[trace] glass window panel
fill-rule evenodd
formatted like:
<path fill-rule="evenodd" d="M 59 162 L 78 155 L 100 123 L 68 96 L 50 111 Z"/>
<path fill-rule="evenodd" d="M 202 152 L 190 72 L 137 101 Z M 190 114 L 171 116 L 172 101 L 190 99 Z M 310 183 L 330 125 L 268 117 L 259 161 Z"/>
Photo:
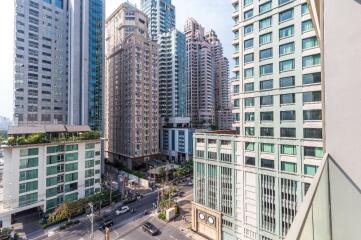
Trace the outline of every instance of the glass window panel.
<path fill-rule="evenodd" d="M 274 55 L 273 54 L 272 48 L 268 48 L 268 49 L 261 50 L 259 53 L 260 60 L 262 60 L 270 58 Z"/>
<path fill-rule="evenodd" d="M 320 128 L 304 128 L 304 138 L 318 139 L 322 139 L 322 129 Z"/>
<path fill-rule="evenodd" d="M 262 3 L 259 7 L 259 14 L 261 14 L 271 10 L 272 6 L 272 1 L 268 1 L 270 2 L 267 2 L 263 4 Z"/>
<path fill-rule="evenodd" d="M 268 17 L 268 18 L 263 19 L 259 21 L 259 29 L 261 30 L 272 26 L 272 17 Z"/>
<path fill-rule="evenodd" d="M 295 45 L 294 42 L 289 42 L 291 43 L 284 44 L 279 46 L 279 55 L 281 56 L 289 54 L 294 53 L 295 49 Z"/>
<path fill-rule="evenodd" d="M 244 55 L 244 63 L 249 63 L 254 61 L 254 53 L 251 53 Z"/>
<path fill-rule="evenodd" d="M 292 155 L 296 155 L 297 151 L 296 153 L 296 146 L 292 145 L 281 145 L 281 154 Z"/>
<path fill-rule="evenodd" d="M 293 36 L 294 34 L 294 25 L 293 25 L 286 27 L 279 30 L 279 38 L 281 39 Z"/>
<path fill-rule="evenodd" d="M 250 18 L 253 17 L 253 9 L 252 9 L 250 10 L 249 10 L 245 12 L 244 13 L 244 18 L 245 20 Z"/>
<path fill-rule="evenodd" d="M 305 121 L 310 120 L 322 120 L 322 110 L 304 110 L 303 113 L 304 119 Z"/>
<path fill-rule="evenodd" d="M 254 151 L 255 149 L 255 143 L 251 142 L 245 142 L 245 150 L 248 151 Z"/>
<path fill-rule="evenodd" d="M 263 80 L 265 81 L 261 81 L 260 84 L 260 89 L 263 90 L 273 89 L 273 80 Z"/>
<path fill-rule="evenodd" d="M 291 104 L 295 103 L 295 94 L 293 93 L 289 93 L 291 94 L 281 94 L 280 97 L 280 104 Z"/>
<path fill-rule="evenodd" d="M 302 32 L 305 32 L 313 30 L 313 25 L 312 20 L 305 20 L 307 21 L 303 21 L 302 24 Z"/>
<path fill-rule="evenodd" d="M 250 92 L 254 91 L 254 83 L 246 83 L 245 86 L 245 92 Z"/>
<path fill-rule="evenodd" d="M 296 163 L 286 162 L 281 162 L 281 170 L 287 172 L 295 173 L 296 171 L 296 165 L 297 167 Z"/>
<path fill-rule="evenodd" d="M 261 167 L 266 168 L 272 168 L 273 170 L 274 166 L 274 162 L 273 160 L 265 159 L 261 159 Z"/>
<path fill-rule="evenodd" d="M 253 32 L 253 24 L 251 24 L 244 27 L 244 35 L 249 34 Z"/>
<path fill-rule="evenodd" d="M 295 85 L 295 77 L 293 76 L 288 76 L 290 77 L 286 77 L 280 78 L 280 87 L 290 87 Z"/>
<path fill-rule="evenodd" d="M 274 144 L 265 143 L 261 143 L 261 152 L 272 153 L 274 153 Z"/>
<path fill-rule="evenodd" d="M 253 38 L 249 39 L 248 39 L 244 41 L 244 48 L 246 49 L 254 47 L 253 46 Z"/>
<path fill-rule="evenodd" d="M 261 97 L 260 98 L 260 105 L 263 106 L 268 106 L 273 105 L 273 96 L 263 96 Z"/>
<path fill-rule="evenodd" d="M 304 15 L 309 13 L 309 11 L 307 3 L 303 3 L 305 4 L 302 4 L 301 9 L 301 15 Z"/>
<path fill-rule="evenodd" d="M 246 78 L 250 78 L 254 76 L 254 69 L 252 68 L 247 68 L 249 69 L 245 69 L 244 72 L 244 77 Z"/>
<path fill-rule="evenodd" d="M 280 72 L 282 72 L 294 70 L 295 66 L 295 61 L 294 59 L 290 59 L 288 60 L 282 61 L 278 64 L 280 64 Z"/>
<path fill-rule="evenodd" d="M 251 98 L 245 98 L 244 101 L 245 107 L 250 107 L 254 106 L 254 98 L 253 97 Z"/>
<path fill-rule="evenodd" d="M 292 121 L 296 120 L 296 112 L 294 111 L 281 111 L 280 114 L 281 121 Z"/>
<path fill-rule="evenodd" d="M 281 135 L 280 133 L 281 137 L 294 138 L 296 137 L 296 129 L 294 128 L 281 128 L 280 131 Z"/>
<path fill-rule="evenodd" d="M 316 73 L 304 74 L 302 78 L 303 82 L 303 84 L 309 84 L 320 83 L 321 81 L 321 73 L 319 72 Z"/>
<path fill-rule="evenodd" d="M 303 95 L 303 101 L 304 103 L 313 102 L 320 102 L 321 100 L 321 91 L 314 91 L 312 92 L 304 92 Z"/>
<path fill-rule="evenodd" d="M 261 35 L 260 34 L 259 41 L 259 45 L 263 45 L 269 43 L 273 42 L 272 41 L 272 32 L 268 33 L 265 34 Z"/>
<path fill-rule="evenodd" d="M 305 164 L 304 167 L 304 173 L 305 175 L 309 175 L 314 176 L 316 173 L 318 168 L 317 166 Z"/>
<path fill-rule="evenodd" d="M 245 127 L 245 135 L 248 136 L 254 136 L 255 135 L 255 131 L 254 127 Z"/>
<path fill-rule="evenodd" d="M 271 74 L 273 73 L 273 64 L 268 64 L 260 66 L 260 74 L 261 76 Z"/>
<path fill-rule="evenodd" d="M 273 112 L 271 111 L 267 112 L 261 112 L 260 115 L 261 121 L 273 121 Z"/>
<path fill-rule="evenodd" d="M 244 0 L 244 6 L 245 6 L 249 5 L 253 3 L 253 0 Z"/>
<path fill-rule="evenodd" d="M 273 137 L 274 135 L 274 129 L 272 128 L 261 127 L 261 136 L 268 137 Z"/>
<path fill-rule="evenodd" d="M 293 18 L 293 9 L 289 9 L 289 10 L 279 13 L 279 22 L 283 22 L 289 20 Z"/>
<path fill-rule="evenodd" d="M 317 37 L 314 36 L 314 37 L 307 38 L 302 40 L 302 48 L 303 50 L 313 48 L 318 47 L 318 42 Z"/>
<path fill-rule="evenodd" d="M 245 112 L 245 121 L 254 121 L 255 119 L 254 112 Z"/>

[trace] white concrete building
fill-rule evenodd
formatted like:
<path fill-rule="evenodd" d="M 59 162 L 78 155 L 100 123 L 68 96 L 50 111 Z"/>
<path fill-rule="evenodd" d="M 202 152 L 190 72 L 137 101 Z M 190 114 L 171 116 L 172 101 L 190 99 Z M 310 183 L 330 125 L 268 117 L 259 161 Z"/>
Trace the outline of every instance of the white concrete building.
<path fill-rule="evenodd" d="M 8 145 L 0 146 L 4 151 L 0 201 L 0 219 L 4 227 L 10 227 L 12 214 L 35 208 L 44 212 L 51 211 L 58 205 L 64 202 L 77 200 L 91 195 L 100 190 L 101 164 L 100 152 L 101 150 L 100 137 L 96 134 L 90 134 L 90 129 L 88 126 L 62 125 L 44 125 L 36 127 L 10 127 L 8 132 L 9 136 Z"/>

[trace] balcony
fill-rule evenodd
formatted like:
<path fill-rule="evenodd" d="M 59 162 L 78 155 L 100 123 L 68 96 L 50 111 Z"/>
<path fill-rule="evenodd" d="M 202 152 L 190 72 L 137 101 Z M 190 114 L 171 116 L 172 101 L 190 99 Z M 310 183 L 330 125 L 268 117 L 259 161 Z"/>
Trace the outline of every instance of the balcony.
<path fill-rule="evenodd" d="M 360 239 L 360 234 L 358 228 L 360 226 L 361 210 L 361 190 L 357 184 L 351 179 L 338 163 L 328 154 L 326 154 L 318 171 L 314 178 L 312 183 L 287 235 L 285 240 L 321 240 L 344 239 L 353 240 Z"/>

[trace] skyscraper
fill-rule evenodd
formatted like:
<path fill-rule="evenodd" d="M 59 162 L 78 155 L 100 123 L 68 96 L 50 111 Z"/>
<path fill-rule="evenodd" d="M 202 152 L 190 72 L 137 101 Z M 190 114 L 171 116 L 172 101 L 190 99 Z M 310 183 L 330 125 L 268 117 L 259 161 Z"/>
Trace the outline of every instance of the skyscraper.
<path fill-rule="evenodd" d="M 118 7 L 106 21 L 106 137 L 108 140 L 106 143 L 106 154 L 109 160 L 113 162 L 118 161 L 129 168 L 133 168 L 154 157 L 159 151 L 159 94 L 158 89 L 159 85 L 158 68 L 158 45 L 149 37 L 148 30 L 148 25 L 149 19 L 144 13 L 129 3 L 123 3 Z"/>
<path fill-rule="evenodd" d="M 16 5 L 15 74 L 14 78 L 15 94 L 14 118 L 16 123 L 20 125 L 64 123 L 77 124 L 86 124 L 97 130 L 101 130 L 102 120 L 103 48 L 104 0 L 65 1 L 61 0 L 33 0 L 29 1 L 21 0 L 16 0 Z"/>
<path fill-rule="evenodd" d="M 193 229 L 203 234 L 212 233 L 212 239 L 260 239 L 264 240 L 285 238 L 312 179 L 321 163 L 323 155 L 323 137 L 320 50 L 306 2 L 302 0 L 294 1 L 286 0 L 262 2 L 248 0 L 232 2 L 235 9 L 233 17 L 235 23 L 233 30 L 235 37 L 233 44 L 235 51 L 233 57 L 236 65 L 233 70 L 235 76 L 232 81 L 234 114 L 236 132 L 215 132 L 195 135 L 195 181 L 195 202 L 193 210 Z"/>
<path fill-rule="evenodd" d="M 149 31 L 150 35 L 153 40 L 158 40 L 160 34 L 169 32 L 171 29 L 175 28 L 175 8 L 172 4 L 171 0 L 141 0 L 141 8 L 144 13 L 149 17 L 150 23 Z"/>
<path fill-rule="evenodd" d="M 213 30 L 207 33 L 206 34 L 203 27 L 193 18 L 189 18 L 186 23 L 184 29 L 186 38 L 187 52 L 187 72 L 188 76 L 187 93 L 187 113 L 191 120 L 192 127 L 205 128 L 216 125 L 216 109 L 220 111 L 222 107 L 228 107 L 225 100 L 228 98 L 227 90 L 228 92 L 228 61 L 224 58 L 222 46 L 216 34 Z"/>

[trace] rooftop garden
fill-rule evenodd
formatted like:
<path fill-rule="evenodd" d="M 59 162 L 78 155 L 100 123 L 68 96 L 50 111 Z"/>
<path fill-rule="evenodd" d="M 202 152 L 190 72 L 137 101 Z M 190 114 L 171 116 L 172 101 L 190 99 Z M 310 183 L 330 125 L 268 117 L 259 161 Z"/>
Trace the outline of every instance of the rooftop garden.
<path fill-rule="evenodd" d="M 49 143 L 58 142 L 79 141 L 84 140 L 95 140 L 100 139 L 100 133 L 96 131 L 88 131 L 90 132 L 68 133 L 36 133 L 20 135 L 8 136 L 7 140 L 3 140 L 3 143 L 10 146 L 22 145 L 33 144 Z"/>

